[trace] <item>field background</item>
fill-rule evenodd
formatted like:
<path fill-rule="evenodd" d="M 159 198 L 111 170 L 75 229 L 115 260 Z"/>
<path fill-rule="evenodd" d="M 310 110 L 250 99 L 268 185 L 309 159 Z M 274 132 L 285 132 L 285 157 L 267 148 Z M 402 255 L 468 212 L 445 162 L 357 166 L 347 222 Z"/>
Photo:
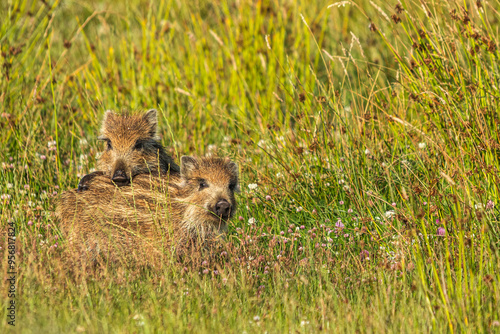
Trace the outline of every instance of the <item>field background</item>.
<path fill-rule="evenodd" d="M 17 229 L 17 327 L 9 328 L 6 320 L 7 282 L 0 282 L 0 329 L 24 333 L 187 332 L 307 333 L 312 332 L 500 332 L 499 291 L 500 182 L 499 1 L 321 1 L 138 1 L 99 1 L 9 0 L 0 3 L 0 111 L 1 277 L 7 276 L 7 222 L 13 222 Z M 186 264 L 165 260 L 161 266 L 146 270 L 111 264 L 87 275 L 74 275 L 61 260 L 65 245 L 51 211 L 59 193 L 77 186 L 79 177 L 91 171 L 103 144 L 96 140 L 104 110 L 138 110 L 158 108 L 162 142 L 177 161 L 183 154 L 231 156 L 240 166 L 242 192 L 238 196 L 239 209 L 229 228 L 225 253 L 214 259 Z"/>

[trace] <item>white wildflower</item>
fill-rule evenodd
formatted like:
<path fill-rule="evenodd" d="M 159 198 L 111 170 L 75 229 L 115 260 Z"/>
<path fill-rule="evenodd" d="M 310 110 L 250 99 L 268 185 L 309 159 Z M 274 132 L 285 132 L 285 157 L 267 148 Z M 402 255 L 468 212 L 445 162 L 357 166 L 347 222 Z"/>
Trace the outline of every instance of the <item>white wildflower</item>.
<path fill-rule="evenodd" d="M 134 315 L 133 319 L 136 320 L 136 324 L 137 326 L 141 326 L 141 327 L 145 325 L 144 318 L 141 314 L 137 314 L 135 315 Z"/>
<path fill-rule="evenodd" d="M 388 220 L 389 219 L 393 218 L 396 214 L 394 210 L 390 210 L 385 212 L 385 216 Z"/>
<path fill-rule="evenodd" d="M 248 188 L 251 190 L 255 190 L 258 186 L 257 184 L 253 183 L 252 183 L 248 185 Z"/>

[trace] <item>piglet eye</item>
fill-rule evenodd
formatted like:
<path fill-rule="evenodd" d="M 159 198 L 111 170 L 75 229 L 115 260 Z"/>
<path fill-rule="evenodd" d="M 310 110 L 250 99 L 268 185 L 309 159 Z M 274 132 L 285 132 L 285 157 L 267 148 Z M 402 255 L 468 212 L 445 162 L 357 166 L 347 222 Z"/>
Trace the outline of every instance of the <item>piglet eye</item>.
<path fill-rule="evenodd" d="M 234 191 L 236 188 L 236 184 L 235 183 L 231 183 L 229 186 L 229 190 L 232 191 Z"/>
<path fill-rule="evenodd" d="M 107 150 L 112 150 L 112 145 L 110 140 L 106 140 L 107 146 Z"/>
<path fill-rule="evenodd" d="M 201 190 L 205 188 L 208 188 L 208 185 L 206 181 L 207 180 L 201 179 L 199 181 L 199 190 Z"/>
<path fill-rule="evenodd" d="M 143 142 L 140 142 L 140 141 L 136 143 L 134 147 L 135 150 L 140 150 L 144 147 Z"/>

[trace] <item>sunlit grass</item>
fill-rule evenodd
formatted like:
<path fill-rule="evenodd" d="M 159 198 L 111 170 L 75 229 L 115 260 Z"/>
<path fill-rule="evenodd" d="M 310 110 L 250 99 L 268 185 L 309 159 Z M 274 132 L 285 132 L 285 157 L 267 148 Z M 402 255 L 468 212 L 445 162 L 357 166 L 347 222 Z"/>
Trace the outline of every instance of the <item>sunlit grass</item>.
<path fill-rule="evenodd" d="M 402 3 L 377 1 L 339 2 L 238 1 L 156 2 L 135 1 L 108 3 L 101 1 L 16 1 L 1 3 L 0 39 L 1 49 L 0 103 L 2 272 L 7 272 L 7 222 L 14 221 L 17 228 L 17 332 L 321 332 L 492 332 L 500 330 L 498 272 L 500 173 L 498 31 L 500 5 L 497 1 Z M 242 192 L 238 196 L 239 210 L 220 249 L 193 261 L 175 261 L 168 256 L 155 268 L 136 268 L 123 264 L 107 264 L 88 274 L 69 269 L 64 260 L 65 241 L 52 214 L 54 199 L 64 190 L 76 187 L 79 178 L 95 168 L 96 154 L 102 149 L 96 138 L 105 109 L 159 109 L 162 142 L 177 161 L 181 155 L 217 154 L 231 156 L 240 166 Z M 2 307 L 0 329 L 6 329 L 6 307 Z M 0 293 L 7 306 L 7 285 L 2 282 Z"/>

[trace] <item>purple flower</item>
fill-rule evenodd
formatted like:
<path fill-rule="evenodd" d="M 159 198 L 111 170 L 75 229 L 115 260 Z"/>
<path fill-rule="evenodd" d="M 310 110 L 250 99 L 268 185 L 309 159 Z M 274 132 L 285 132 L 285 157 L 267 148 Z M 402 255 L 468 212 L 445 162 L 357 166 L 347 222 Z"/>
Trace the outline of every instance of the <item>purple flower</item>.
<path fill-rule="evenodd" d="M 337 228 L 342 229 L 346 226 L 340 221 L 342 220 L 338 220 L 335 225 Z"/>
<path fill-rule="evenodd" d="M 344 201 L 339 201 L 339 205 L 343 205 L 344 203 Z"/>
<path fill-rule="evenodd" d="M 353 213 L 353 209 L 349 208 L 347 212 L 349 213 Z"/>
<path fill-rule="evenodd" d="M 365 249 L 364 250 L 363 249 L 359 255 L 361 256 L 361 258 L 365 260 L 369 260 L 370 258 L 370 252 Z"/>
<path fill-rule="evenodd" d="M 270 201 L 272 199 L 270 195 L 267 195 L 266 198 L 267 201 Z"/>
<path fill-rule="evenodd" d="M 210 271 L 208 269 L 204 269 L 203 272 L 203 274 L 208 274 Z"/>
<path fill-rule="evenodd" d="M 437 231 L 437 235 L 440 236 L 444 236 L 446 233 L 445 228 L 441 227 L 438 227 Z"/>
<path fill-rule="evenodd" d="M 489 210 L 493 209 L 495 205 L 493 201 L 492 200 L 488 200 L 487 204 L 486 205 L 486 209 Z"/>
<path fill-rule="evenodd" d="M 30 222 L 29 220 L 27 224 L 29 225 L 27 226 L 32 226 L 33 224 L 34 223 L 30 220 Z"/>

